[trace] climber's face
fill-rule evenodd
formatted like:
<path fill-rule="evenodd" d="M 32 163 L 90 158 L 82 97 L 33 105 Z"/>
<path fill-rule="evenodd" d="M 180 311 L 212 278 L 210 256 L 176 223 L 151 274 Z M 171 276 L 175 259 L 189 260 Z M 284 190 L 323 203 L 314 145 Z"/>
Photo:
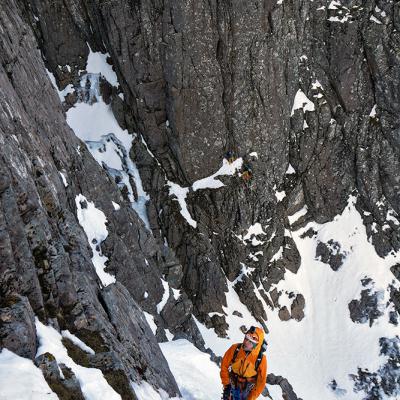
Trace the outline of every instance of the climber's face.
<path fill-rule="evenodd" d="M 251 351 L 257 346 L 258 342 L 258 336 L 255 332 L 253 333 L 247 332 L 249 333 L 246 333 L 243 344 L 245 352 L 246 351 Z"/>

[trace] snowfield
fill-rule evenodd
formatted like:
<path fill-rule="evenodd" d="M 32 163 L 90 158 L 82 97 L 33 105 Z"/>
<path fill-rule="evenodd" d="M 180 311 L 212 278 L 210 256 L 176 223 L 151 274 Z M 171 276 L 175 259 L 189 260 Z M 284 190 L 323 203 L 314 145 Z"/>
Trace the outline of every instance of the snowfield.
<path fill-rule="evenodd" d="M 280 321 L 277 308 L 273 312 L 254 288 L 257 296 L 263 302 L 268 318 L 266 322 L 269 332 L 267 339 L 269 345 L 267 353 L 268 361 L 268 372 L 287 378 L 298 396 L 305 400 L 334 400 L 340 398 L 348 400 L 362 400 L 365 396 L 364 392 L 354 392 L 354 382 L 348 375 L 357 373 L 357 367 L 375 372 L 388 358 L 380 355 L 379 338 L 384 337 L 392 338 L 400 335 L 400 329 L 389 322 L 389 312 L 394 306 L 384 307 L 389 298 L 388 284 L 399 286 L 389 268 L 400 260 L 399 255 L 394 253 L 384 258 L 379 257 L 369 240 L 361 217 L 355 207 L 356 198 L 352 196 L 342 214 L 335 217 L 333 221 L 321 225 L 312 222 L 297 231 L 288 232 L 293 238 L 301 255 L 302 263 L 296 275 L 287 270 L 284 279 L 275 286 L 281 293 L 280 304 L 290 306 L 292 301 L 288 296 L 290 292 L 303 294 L 305 298 L 305 317 L 299 322 L 292 319 L 288 321 Z M 239 329 L 241 325 L 249 326 L 257 323 L 248 310 L 240 301 L 233 287 L 235 282 L 228 282 L 227 306 L 224 310 L 229 327 L 229 339 L 219 338 L 214 331 L 196 321 L 206 343 L 217 355 L 222 355 L 232 342 L 242 341 L 243 335 Z M 371 278 L 373 290 L 380 293 L 380 302 L 384 313 L 370 327 L 368 323 L 356 323 L 351 320 L 348 304 L 354 299 L 359 299 L 361 290 L 365 288 L 360 281 L 365 278 Z M 340 243 L 341 250 L 346 256 L 341 267 L 335 271 L 315 257 L 318 241 L 327 242 L 331 239 Z M 282 394 L 279 387 L 268 385 L 272 400 L 282 400 Z M 300 236 L 311 228 L 317 233 L 313 238 Z M 334 379 L 337 384 L 337 389 L 333 390 L 330 385 Z M 235 310 L 243 314 L 243 319 L 233 314 Z M 391 400 L 400 398 L 400 391 L 398 397 L 383 397 Z"/>

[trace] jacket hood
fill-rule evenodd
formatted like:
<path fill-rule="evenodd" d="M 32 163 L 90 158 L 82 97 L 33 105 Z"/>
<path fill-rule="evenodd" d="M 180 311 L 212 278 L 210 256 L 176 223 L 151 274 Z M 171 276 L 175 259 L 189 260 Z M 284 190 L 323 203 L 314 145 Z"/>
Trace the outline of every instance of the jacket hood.
<path fill-rule="evenodd" d="M 251 352 L 252 356 L 254 353 L 256 359 L 261 349 L 264 339 L 264 332 L 262 328 L 256 327 L 256 331 L 255 331 L 259 338 L 259 341 L 257 345 Z"/>
<path fill-rule="evenodd" d="M 257 358 L 262 346 L 264 340 L 265 334 L 262 328 L 256 327 L 255 333 L 256 332 L 259 338 L 258 344 L 256 346 L 250 353 L 247 358 L 248 358 L 249 362 L 250 362 L 254 365 L 255 365 Z M 243 353 L 244 355 L 244 349 L 242 349 Z"/>

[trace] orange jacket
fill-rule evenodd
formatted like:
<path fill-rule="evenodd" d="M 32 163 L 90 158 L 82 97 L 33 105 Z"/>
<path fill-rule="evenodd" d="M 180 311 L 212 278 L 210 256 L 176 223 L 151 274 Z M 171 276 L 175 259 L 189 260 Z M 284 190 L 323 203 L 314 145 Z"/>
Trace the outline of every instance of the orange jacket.
<path fill-rule="evenodd" d="M 265 353 L 263 356 L 257 371 L 255 369 L 255 364 L 264 339 L 264 331 L 260 328 L 256 327 L 256 331 L 259 338 L 259 343 L 247 356 L 242 347 L 238 352 L 235 361 L 232 365 L 232 371 L 242 377 L 250 378 L 252 377 L 256 377 L 256 382 L 248 397 L 248 400 L 255 400 L 262 392 L 266 384 L 267 368 L 267 361 Z M 230 383 L 229 370 L 235 350 L 238 344 L 233 344 L 224 355 L 222 360 L 220 373 L 222 384 L 225 386 Z"/>

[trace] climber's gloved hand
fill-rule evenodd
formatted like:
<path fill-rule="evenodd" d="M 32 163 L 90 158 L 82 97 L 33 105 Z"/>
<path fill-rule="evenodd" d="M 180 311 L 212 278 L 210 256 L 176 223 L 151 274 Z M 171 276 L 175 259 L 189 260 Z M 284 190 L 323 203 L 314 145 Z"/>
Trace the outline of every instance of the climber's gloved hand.
<path fill-rule="evenodd" d="M 230 385 L 225 385 L 223 388 L 223 395 L 222 399 L 224 400 L 228 400 L 230 399 L 231 387 Z"/>

